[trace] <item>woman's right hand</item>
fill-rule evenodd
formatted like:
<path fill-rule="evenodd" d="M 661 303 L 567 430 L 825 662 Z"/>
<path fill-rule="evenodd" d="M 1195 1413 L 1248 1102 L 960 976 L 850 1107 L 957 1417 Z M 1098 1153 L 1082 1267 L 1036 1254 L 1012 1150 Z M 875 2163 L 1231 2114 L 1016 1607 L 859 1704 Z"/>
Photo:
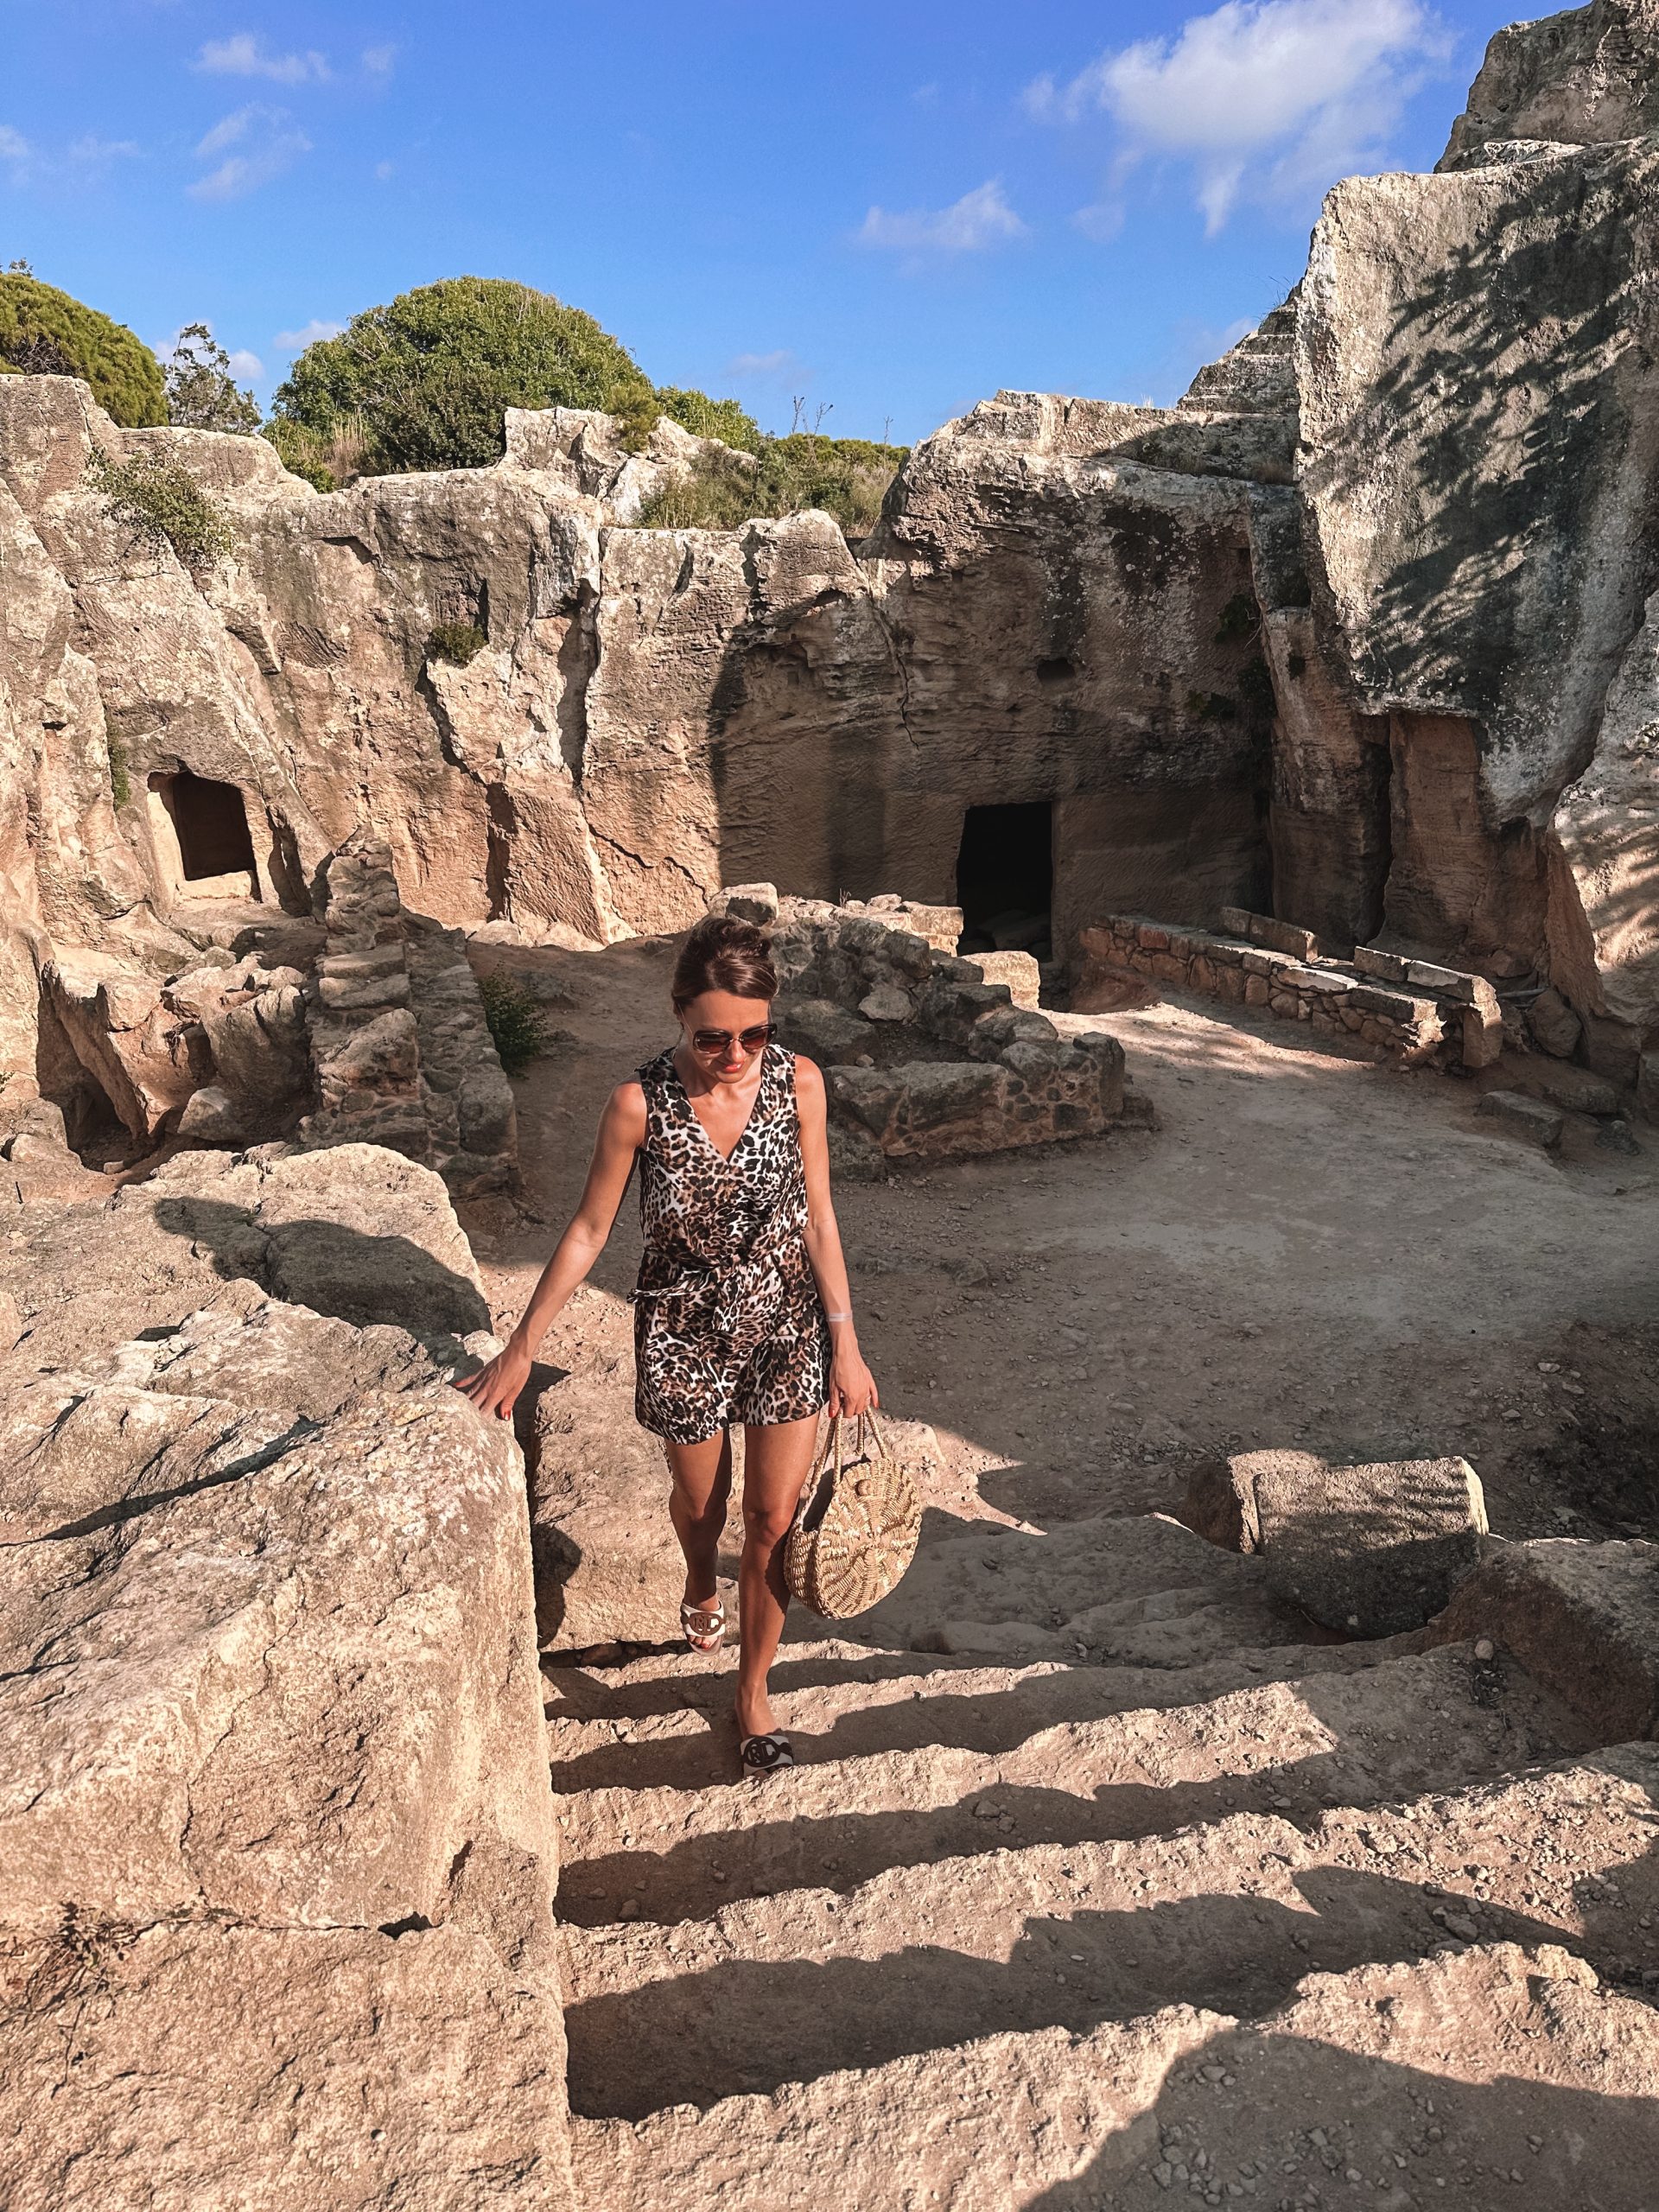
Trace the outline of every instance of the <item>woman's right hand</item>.
<path fill-rule="evenodd" d="M 515 1338 L 510 1338 L 503 1350 L 473 1375 L 457 1380 L 454 1385 L 483 1414 L 504 1420 L 510 1419 L 516 1402 L 530 1376 L 532 1363 L 528 1351 Z"/>

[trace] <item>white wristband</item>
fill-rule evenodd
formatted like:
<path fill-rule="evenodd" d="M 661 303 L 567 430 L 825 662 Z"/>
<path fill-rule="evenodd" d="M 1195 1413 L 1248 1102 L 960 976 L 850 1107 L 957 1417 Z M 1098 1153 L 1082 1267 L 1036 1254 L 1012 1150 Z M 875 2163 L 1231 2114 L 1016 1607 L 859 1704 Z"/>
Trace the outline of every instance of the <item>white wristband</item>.
<path fill-rule="evenodd" d="M 828 1322 L 848 1321 L 853 1318 L 850 1312 L 842 1313 L 826 1313 L 825 1317 Z"/>

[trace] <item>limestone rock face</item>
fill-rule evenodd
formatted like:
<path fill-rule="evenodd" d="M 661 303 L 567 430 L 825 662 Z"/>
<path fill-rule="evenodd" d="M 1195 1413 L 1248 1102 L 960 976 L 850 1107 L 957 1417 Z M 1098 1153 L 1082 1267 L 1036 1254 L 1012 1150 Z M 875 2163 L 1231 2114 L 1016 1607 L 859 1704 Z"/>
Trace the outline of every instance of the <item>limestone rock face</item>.
<path fill-rule="evenodd" d="M 1594 0 L 1592 4 L 1506 28 L 1493 37 L 1464 113 L 1454 123 L 1441 169 L 1478 167 L 1504 157 L 1523 158 L 1537 142 L 1603 143 L 1645 136 L 1659 129 L 1659 87 L 1651 62 L 1659 34 L 1659 11 L 1650 0 Z"/>
<path fill-rule="evenodd" d="M 451 1384 L 466 1350 L 454 1332 L 483 1316 L 465 1245 L 437 1176 L 385 1152 L 282 1158 L 181 1154 L 151 1180 L 80 1209 L 22 1207 L 6 1255 L 7 1294 L 30 1330 L 0 1358 L 0 1577 L 6 1598 L 0 1831 L 14 1875 L 0 1904 L 0 2028 L 8 2052 L 0 2193 L 16 2205 L 282 2204 L 569 2207 L 550 1898 L 556 1863 L 537 1680 L 524 1470 L 510 1427 L 482 1422 Z M 61 1298 L 85 1274 L 107 1282 L 107 1300 Z"/>
<path fill-rule="evenodd" d="M 1177 918 L 1260 900 L 1266 866 L 1262 836 L 1269 723 L 1247 673 L 1261 658 L 1248 615 L 1235 629 L 1223 619 L 1235 601 L 1254 609 L 1250 550 L 1253 483 L 1288 474 L 1206 438 L 1223 420 L 1253 439 L 1282 429 L 1262 418 L 1175 415 L 1005 392 L 916 448 L 880 525 L 861 550 L 905 674 L 903 728 L 912 751 L 902 845 L 888 844 L 886 877 L 917 897 L 950 897 L 963 806 L 1053 799 L 1057 938 L 1067 941 L 1098 912 L 1125 906 Z M 1185 443 L 1165 438 L 1173 423 Z"/>
<path fill-rule="evenodd" d="M 1436 174 L 1348 180 L 1329 196 L 1302 283 L 1169 409 L 1004 391 L 919 442 L 857 547 L 820 512 L 719 531 L 639 528 L 645 502 L 710 450 L 671 422 L 631 454 L 615 419 L 582 410 L 510 411 L 501 461 L 480 469 L 366 480 L 325 497 L 283 471 L 264 441 L 186 430 L 120 431 L 69 378 L 0 379 L 0 1065 L 60 1065 L 66 1046 L 41 979 L 96 954 L 110 976 L 164 980 L 192 966 L 188 921 L 213 886 L 308 916 L 324 858 L 359 836 L 381 842 L 406 912 L 438 929 L 510 928 L 525 943 L 600 944 L 690 925 L 726 882 L 844 902 L 887 890 L 943 908 L 972 898 L 974 809 L 1039 807 L 1053 883 L 1017 900 L 1065 962 L 1107 914 L 1211 929 L 1223 905 L 1271 912 L 1340 950 L 1364 943 L 1560 992 L 1583 1025 L 1577 1056 L 1625 1088 L 1659 1038 L 1651 978 L 1649 601 L 1659 586 L 1653 349 L 1647 339 L 1659 221 L 1659 20 L 1654 0 L 1601 0 L 1498 35 Z M 163 455 L 195 474 L 231 524 L 232 556 L 200 574 L 118 528 L 86 474 L 96 452 Z M 485 1181 L 507 1122 L 502 1086 L 406 1077 L 444 1096 L 433 1145 Z M 189 778 L 228 787 L 247 845 L 190 852 Z M 121 1118 L 154 1135 L 166 1095 L 126 1071 Z M 429 1095 L 369 1133 L 415 1147 Z M 391 1023 L 375 1065 L 395 1090 L 403 1024 Z M 108 1105 L 100 1093 L 58 1097 L 79 1130 Z M 225 1059 L 213 1076 L 244 1112 L 250 1091 Z M 463 661 L 444 642 L 458 629 L 482 641 Z"/>
<path fill-rule="evenodd" d="M 1350 180 L 1328 195 L 1301 293 L 1296 345 L 1303 448 L 1300 479 L 1322 583 L 1354 690 L 1371 711 L 1463 718 L 1478 728 L 1478 788 L 1490 826 L 1541 813 L 1591 751 L 1603 696 L 1642 620 L 1646 583 L 1659 556 L 1652 515 L 1655 461 L 1643 428 L 1659 403 L 1650 362 L 1636 339 L 1659 246 L 1659 149 L 1641 143 L 1550 149 L 1529 162 L 1437 175 Z"/>

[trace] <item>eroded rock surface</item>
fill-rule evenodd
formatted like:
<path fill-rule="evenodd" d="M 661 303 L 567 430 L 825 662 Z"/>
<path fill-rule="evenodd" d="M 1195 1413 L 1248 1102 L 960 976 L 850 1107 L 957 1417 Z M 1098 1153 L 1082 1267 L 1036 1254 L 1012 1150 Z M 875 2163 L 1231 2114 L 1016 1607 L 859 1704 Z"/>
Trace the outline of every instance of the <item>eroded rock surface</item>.
<path fill-rule="evenodd" d="M 470 1256 L 437 1176 L 376 1147 L 304 1155 L 179 1154 L 153 1179 L 81 1206 L 22 1206 L 0 1260 L 16 1323 L 0 1364 L 0 1573 L 7 1626 L 0 1726 L 7 1746 L 0 1828 L 14 1877 L 0 1905 L 0 2029 L 8 2053 L 3 2195 L 15 2204 L 568 2205 L 558 1990 L 550 1941 L 556 1850 L 550 1819 L 522 1462 L 509 1427 L 481 1422 L 450 1381 L 486 1316 Z"/>

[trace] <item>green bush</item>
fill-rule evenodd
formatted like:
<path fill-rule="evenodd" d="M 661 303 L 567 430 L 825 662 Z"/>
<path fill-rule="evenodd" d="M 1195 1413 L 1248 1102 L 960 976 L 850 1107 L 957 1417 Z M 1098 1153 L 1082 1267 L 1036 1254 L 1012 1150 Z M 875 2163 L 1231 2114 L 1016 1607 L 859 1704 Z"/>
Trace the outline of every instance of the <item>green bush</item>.
<path fill-rule="evenodd" d="M 763 441 L 760 426 L 734 398 L 715 399 L 696 389 L 660 387 L 654 395 L 658 410 L 697 436 L 718 440 L 740 449 L 753 453 Z"/>
<path fill-rule="evenodd" d="M 252 393 L 236 386 L 228 355 L 205 323 L 187 326 L 180 334 L 164 371 L 169 422 L 175 426 L 251 434 L 260 428 L 260 410 Z"/>
<path fill-rule="evenodd" d="M 504 1071 L 512 1078 L 523 1076 L 533 1060 L 545 1052 L 550 1042 L 545 1013 L 520 982 L 500 972 L 482 976 L 479 984 L 486 1022 Z"/>
<path fill-rule="evenodd" d="M 122 464 L 114 463 L 100 450 L 94 450 L 87 467 L 88 483 L 103 496 L 106 512 L 140 543 L 157 552 L 166 544 L 191 568 L 205 567 L 229 555 L 234 541 L 225 512 L 181 465 L 142 452 Z"/>
<path fill-rule="evenodd" d="M 262 433 L 273 446 L 284 468 L 309 482 L 321 492 L 328 493 L 337 489 L 337 480 L 327 460 L 330 442 L 300 423 L 286 418 L 278 418 L 266 423 Z"/>
<path fill-rule="evenodd" d="M 1216 633 L 1216 643 L 1236 642 L 1247 639 L 1253 640 L 1260 635 L 1261 614 L 1256 601 L 1249 593 L 1241 591 L 1234 595 L 1222 609 Z"/>
<path fill-rule="evenodd" d="M 24 372 L 72 373 L 86 378 L 98 401 L 117 423 L 125 427 L 156 426 L 168 422 L 162 369 L 155 356 L 130 330 L 27 273 L 0 271 L 0 356 Z"/>
<path fill-rule="evenodd" d="M 417 288 L 355 316 L 343 333 L 306 348 L 274 397 L 273 414 L 327 438 L 340 416 L 360 412 L 368 429 L 370 473 L 483 466 L 504 453 L 505 408 L 565 406 L 612 410 L 651 398 L 650 382 L 624 348 L 590 316 L 517 282 L 465 276 Z"/>
<path fill-rule="evenodd" d="M 1271 674 L 1265 658 L 1258 654 L 1244 665 L 1237 677 L 1239 695 L 1248 711 L 1255 715 L 1271 715 L 1276 704 Z"/>
<path fill-rule="evenodd" d="M 426 644 L 427 657 L 465 666 L 486 647 L 488 639 L 482 630 L 472 624 L 451 623 L 437 625 L 429 635 Z"/>
<path fill-rule="evenodd" d="M 753 461 L 732 454 L 702 455 L 688 474 L 666 485 L 642 505 L 639 527 L 733 529 L 753 518 L 773 518 L 812 507 L 830 512 L 850 538 L 864 537 L 874 525 L 888 487 L 907 455 L 907 448 L 861 440 L 829 438 L 810 432 L 756 440 Z"/>

